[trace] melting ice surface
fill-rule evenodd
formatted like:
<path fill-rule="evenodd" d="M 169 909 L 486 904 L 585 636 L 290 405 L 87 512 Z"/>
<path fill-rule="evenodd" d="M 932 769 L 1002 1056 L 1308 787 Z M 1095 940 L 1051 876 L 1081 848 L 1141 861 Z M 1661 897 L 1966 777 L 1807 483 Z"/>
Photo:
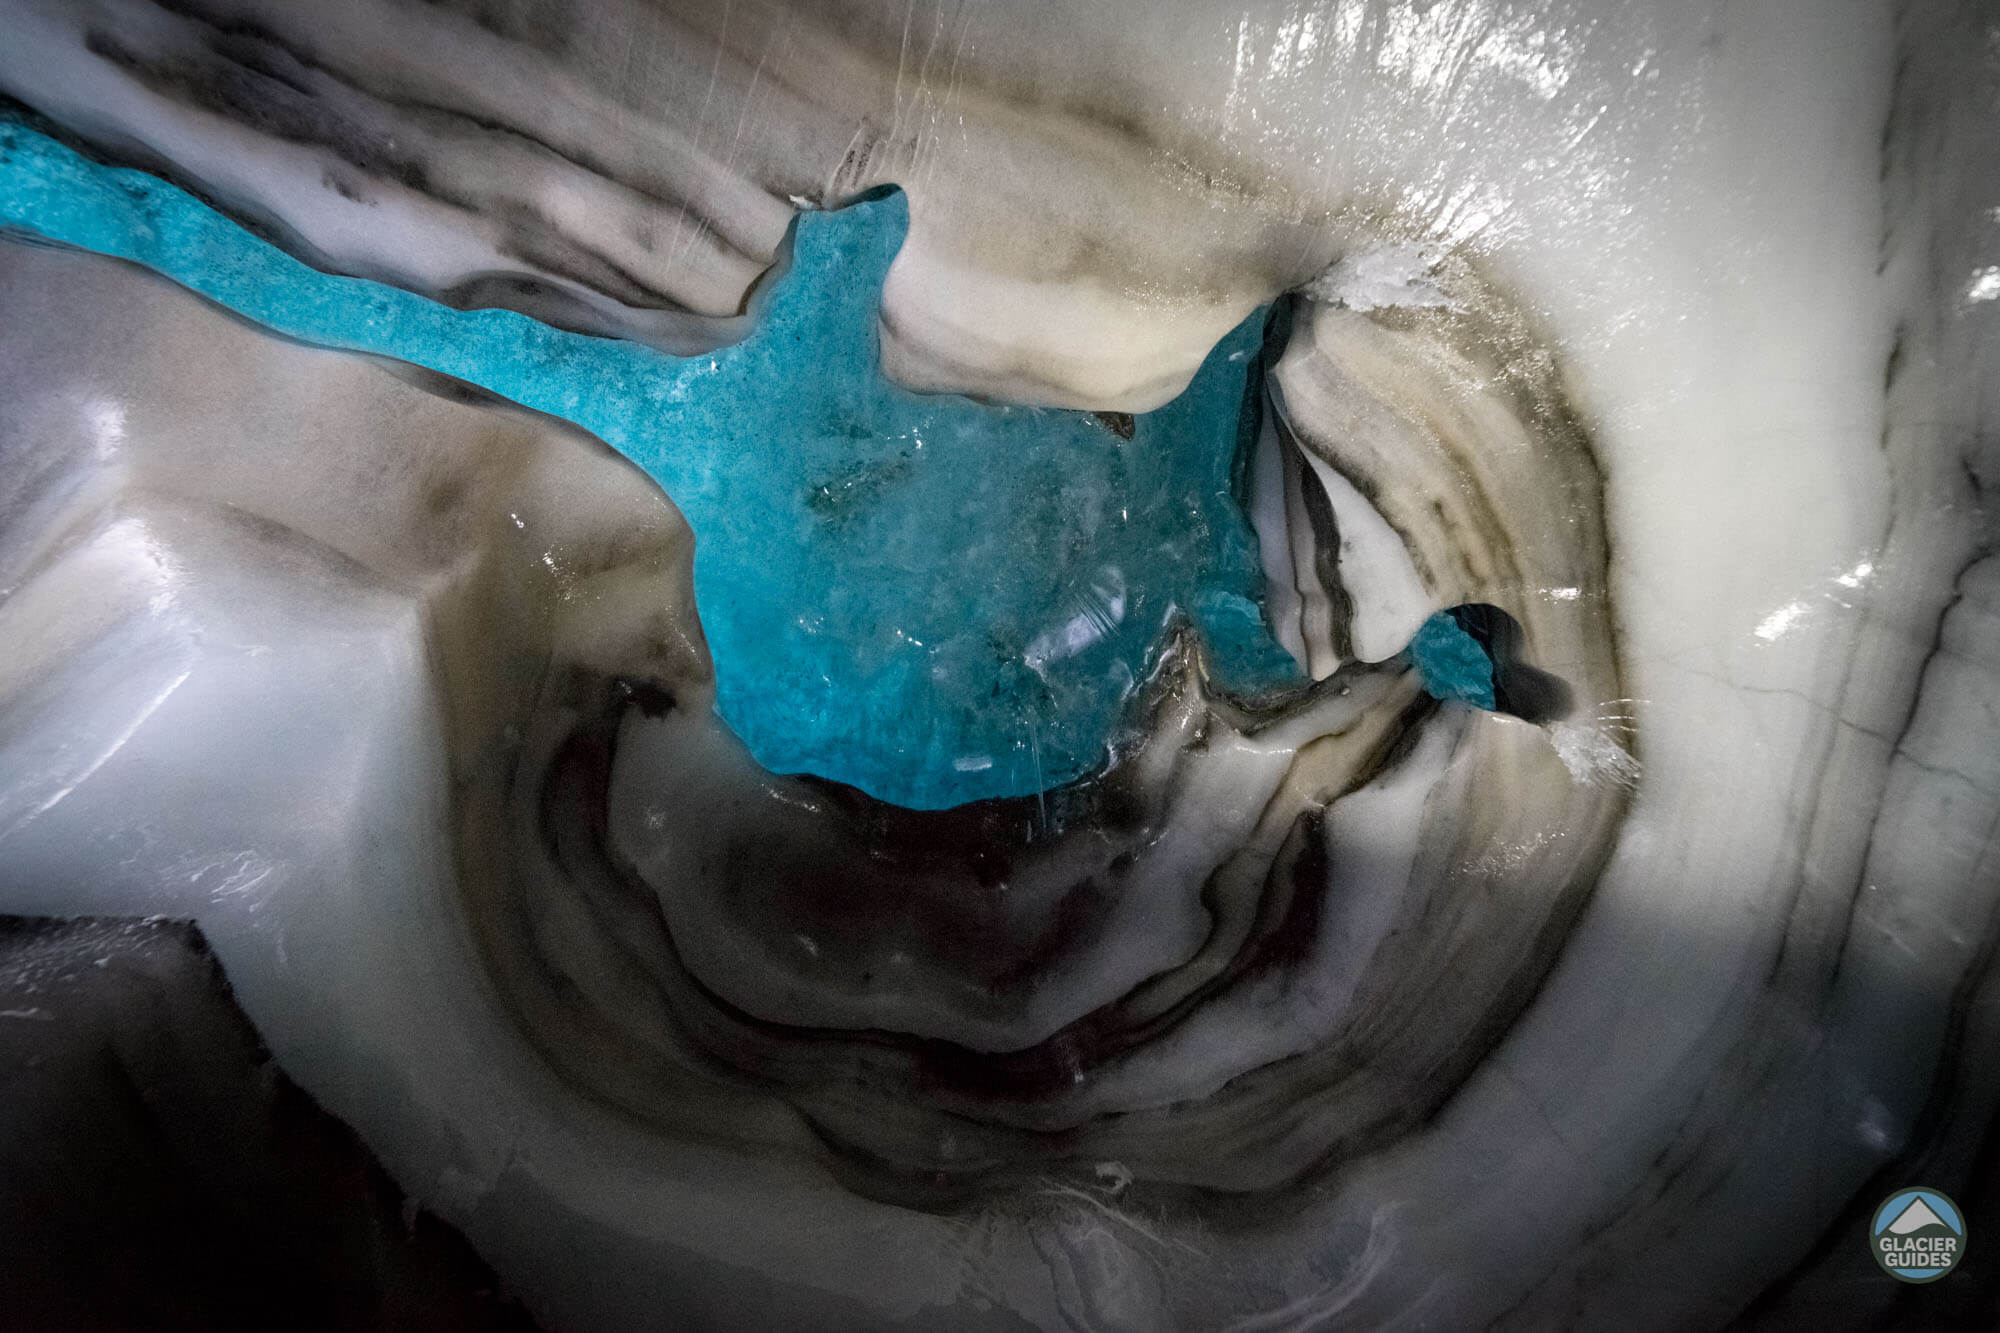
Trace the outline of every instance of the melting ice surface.
<path fill-rule="evenodd" d="M 458 311 L 394 287 L 326 275 L 292 259 L 157 177 L 98 165 L 13 118 L 0 123 L 0 224 L 145 264 L 262 325 L 299 339 L 413 361 L 577 424 L 607 441 L 656 477 L 696 532 L 695 593 L 717 670 L 719 712 L 768 769 L 818 773 L 905 805 L 934 808 L 981 798 L 1028 794 L 1096 769 L 1176 610 L 1193 620 L 1226 683 L 1247 691 L 1298 680 L 1297 667 L 1266 630 L 1255 541 L 1230 491 L 1246 392 L 1261 336 L 1261 314 L 1222 340 L 1183 396 L 1137 421 L 1129 442 L 1088 413 L 999 406 L 902 390 L 881 376 L 875 335 L 881 283 L 907 229 L 907 205 L 899 193 L 798 219 L 793 259 L 744 343 L 687 359 L 637 345 L 567 333 L 504 310 Z"/>

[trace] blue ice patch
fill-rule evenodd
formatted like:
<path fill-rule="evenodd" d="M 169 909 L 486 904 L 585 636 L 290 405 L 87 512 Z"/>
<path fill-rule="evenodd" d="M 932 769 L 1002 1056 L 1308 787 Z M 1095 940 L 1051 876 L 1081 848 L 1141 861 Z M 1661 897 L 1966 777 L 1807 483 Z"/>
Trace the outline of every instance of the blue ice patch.
<path fill-rule="evenodd" d="M 1034 792 L 1098 769 L 1134 691 L 1152 670 L 1165 627 L 1184 614 L 1206 638 L 1219 679 L 1239 691 L 1296 683 L 1299 668 L 1268 633 L 1256 543 L 1232 490 L 1245 399 L 1261 338 L 1261 311 L 1220 342 L 1180 398 L 1138 419 L 1128 441 L 1090 414 L 995 405 L 906 391 L 882 377 L 876 328 L 882 280 L 908 228 L 900 192 L 797 220 L 791 269 L 776 282 L 750 336 L 713 354 L 681 359 L 637 344 L 565 332 L 505 310 L 459 311 L 384 284 L 327 275 L 296 261 L 157 177 L 92 163 L 16 118 L 0 120 L 0 224 L 144 264 L 268 328 L 302 340 L 412 361 L 578 425 L 607 441 L 657 479 L 696 533 L 695 591 L 716 669 L 719 713 L 768 769 L 819 774 L 922 809 Z"/>

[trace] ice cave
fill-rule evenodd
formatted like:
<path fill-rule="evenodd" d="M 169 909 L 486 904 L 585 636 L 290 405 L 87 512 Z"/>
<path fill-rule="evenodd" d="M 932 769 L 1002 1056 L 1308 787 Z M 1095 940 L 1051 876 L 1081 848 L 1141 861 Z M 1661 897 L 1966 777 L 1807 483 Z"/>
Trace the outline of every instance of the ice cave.
<path fill-rule="evenodd" d="M 1086 1333 L 2000 1328 L 2000 2 L 1961 0 L 0 0 L 0 1329 L 1086 1330 Z"/>

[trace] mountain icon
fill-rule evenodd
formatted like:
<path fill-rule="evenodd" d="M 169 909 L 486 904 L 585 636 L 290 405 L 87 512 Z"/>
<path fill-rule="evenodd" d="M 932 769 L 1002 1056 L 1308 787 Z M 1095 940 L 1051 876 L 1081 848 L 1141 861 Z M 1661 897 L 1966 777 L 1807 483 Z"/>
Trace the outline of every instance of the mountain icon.
<path fill-rule="evenodd" d="M 1952 1230 L 1946 1222 L 1919 1196 L 1910 1203 L 1887 1228 L 1890 1233 L 1898 1235 L 1907 1235 L 1926 1227 L 1934 1226 Z"/>

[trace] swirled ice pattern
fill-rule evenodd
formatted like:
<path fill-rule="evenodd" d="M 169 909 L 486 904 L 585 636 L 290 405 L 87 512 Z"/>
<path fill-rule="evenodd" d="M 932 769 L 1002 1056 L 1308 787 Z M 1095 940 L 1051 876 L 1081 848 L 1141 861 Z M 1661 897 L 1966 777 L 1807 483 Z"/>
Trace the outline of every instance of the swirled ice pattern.
<path fill-rule="evenodd" d="M 1096 769 L 1169 621 L 1184 613 L 1205 637 L 1218 676 L 1246 691 L 1297 681 L 1299 668 L 1267 631 L 1257 548 L 1231 488 L 1263 317 L 1255 314 L 1217 346 L 1183 395 L 1123 430 L 1086 413 L 996 405 L 899 389 L 880 374 L 876 326 L 883 277 L 908 228 L 907 201 L 897 192 L 798 220 L 791 267 L 774 285 L 748 339 L 708 355 L 680 359 L 647 347 L 565 332 L 504 310 L 460 311 L 382 284 L 327 275 L 296 261 L 161 179 L 88 161 L 18 118 L 0 122 L 0 225 L 143 263 L 270 329 L 317 343 L 378 353 L 430 367 L 586 428 L 644 467 L 687 515 L 696 534 L 695 588 L 717 673 L 719 711 L 764 766 L 778 772 L 815 772 L 908 807 L 933 808 L 1042 790 Z"/>

